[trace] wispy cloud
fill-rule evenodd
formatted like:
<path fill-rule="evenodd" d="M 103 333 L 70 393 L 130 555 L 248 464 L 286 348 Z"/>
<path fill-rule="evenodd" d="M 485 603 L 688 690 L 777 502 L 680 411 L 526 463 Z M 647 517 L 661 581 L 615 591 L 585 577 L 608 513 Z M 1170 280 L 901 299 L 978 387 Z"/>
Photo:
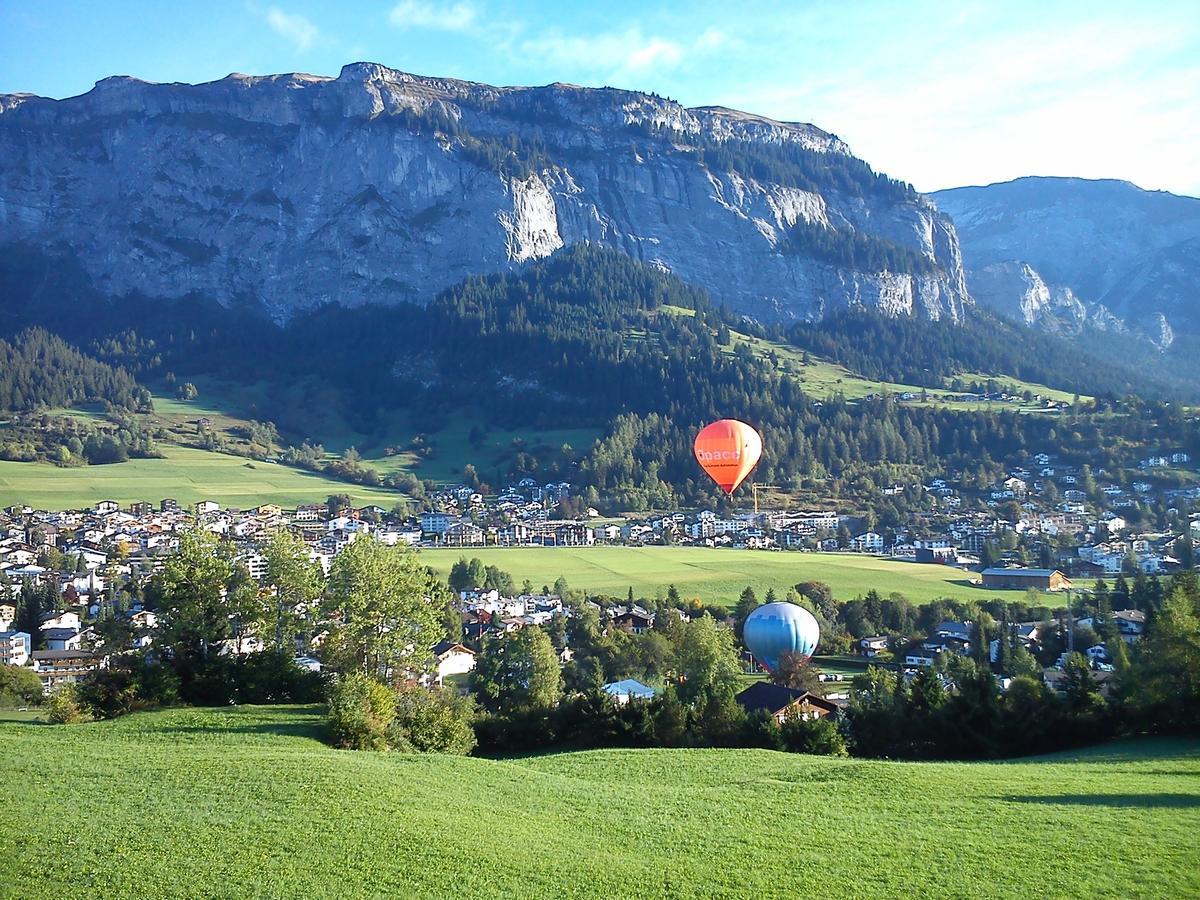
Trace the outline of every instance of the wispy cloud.
<path fill-rule="evenodd" d="M 292 42 L 298 52 L 304 52 L 311 49 L 319 36 L 319 29 L 304 15 L 296 13 L 289 13 L 276 6 L 271 6 L 266 13 L 266 21 L 273 30 L 282 37 Z"/>
<path fill-rule="evenodd" d="M 744 73 L 741 85 L 727 84 L 722 102 L 781 118 L 811 121 L 846 138 L 854 151 L 888 173 L 910 180 L 924 190 L 1038 174 L 1128 178 L 1145 187 L 1176 187 L 1196 183 L 1193 173 L 1200 168 L 1200 96 L 1194 52 L 1197 30 L 1180 20 L 1171 28 L 1159 17 L 1141 14 L 1127 17 L 1078 17 L 1034 29 L 1002 28 L 994 21 L 956 23 L 921 53 L 911 53 L 905 41 L 875 46 L 852 68 L 816 65 L 792 72 L 782 60 L 761 68 L 732 63 L 729 70 Z"/>
<path fill-rule="evenodd" d="M 622 30 L 585 35 L 567 34 L 560 31 L 548 31 L 526 40 L 519 46 L 520 53 L 529 61 L 535 61 L 562 70 L 600 77 L 614 83 L 627 83 L 654 73 L 671 71 L 685 63 L 693 54 L 709 52 L 721 46 L 726 40 L 724 33 L 715 28 L 709 28 L 694 39 L 682 40 L 644 33 L 638 24 Z"/>
<path fill-rule="evenodd" d="M 389 20 L 392 25 L 402 28 L 420 28 L 456 32 L 466 31 L 477 21 L 477 9 L 470 2 L 437 3 L 430 0 L 402 0 L 390 11 Z"/>

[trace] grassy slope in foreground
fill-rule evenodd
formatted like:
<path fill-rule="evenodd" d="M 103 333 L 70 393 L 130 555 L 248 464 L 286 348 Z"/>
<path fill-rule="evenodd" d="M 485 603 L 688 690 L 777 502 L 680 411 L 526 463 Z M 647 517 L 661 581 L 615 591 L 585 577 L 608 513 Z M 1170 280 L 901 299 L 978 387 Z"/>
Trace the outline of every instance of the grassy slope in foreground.
<path fill-rule="evenodd" d="M 161 445 L 165 459 L 134 459 L 114 465 L 59 468 L 47 463 L 0 461 L 0 505 L 23 503 L 51 510 L 88 507 L 105 498 L 122 503 L 173 498 L 186 505 L 204 499 L 246 508 L 270 501 L 293 507 L 298 503 L 322 502 L 332 493 L 347 493 L 359 504 L 376 503 L 389 509 L 401 495 L 395 492 L 365 488 L 277 464 L 250 461 L 229 455 L 170 445 Z"/>
<path fill-rule="evenodd" d="M 168 711 L 82 727 L 0 724 L 0 771 L 11 791 L 0 809 L 0 883 L 19 886 L 21 896 L 280 895 L 733 897 L 930 896 L 1195 896 L 1200 886 L 1195 834 L 1200 825 L 1200 742 L 1147 739 L 1062 757 L 1000 764 L 923 764 L 825 759 L 746 750 L 658 750 L 569 753 L 509 761 L 336 752 L 317 741 L 317 714 L 311 707 Z"/>
<path fill-rule="evenodd" d="M 897 561 L 864 555 L 740 550 L 684 547 L 640 547 L 601 546 L 588 548 L 458 548 L 421 551 L 422 559 L 443 573 L 461 557 L 476 557 L 511 573 L 519 586 L 526 577 L 538 588 L 552 584 L 561 574 L 571 587 L 623 598 L 632 584 L 636 596 L 654 597 L 657 589 L 674 583 L 684 598 L 698 597 L 702 600 L 732 606 L 745 586 L 752 585 L 761 600 L 769 587 L 782 597 L 786 589 L 802 581 L 828 582 L 838 600 L 851 600 L 873 588 L 885 596 L 895 591 L 918 603 L 944 597 L 961 600 L 987 600 L 998 593 L 968 583 L 977 576 L 951 567 Z M 1052 594 L 1046 602 L 1054 604 Z"/>

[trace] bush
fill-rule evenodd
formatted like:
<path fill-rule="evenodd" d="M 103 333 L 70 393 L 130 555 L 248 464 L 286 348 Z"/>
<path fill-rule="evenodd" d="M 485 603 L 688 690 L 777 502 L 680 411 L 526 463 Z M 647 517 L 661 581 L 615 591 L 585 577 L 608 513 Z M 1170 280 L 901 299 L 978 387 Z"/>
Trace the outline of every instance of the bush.
<path fill-rule="evenodd" d="M 758 710 L 747 717 L 745 728 L 745 742 L 747 746 L 772 750 L 780 750 L 784 749 L 781 727 L 773 715 L 765 710 Z"/>
<path fill-rule="evenodd" d="M 90 721 L 92 717 L 86 706 L 80 699 L 77 686 L 72 684 L 62 686 L 51 695 L 48 704 L 48 718 L 51 724 L 74 724 Z"/>
<path fill-rule="evenodd" d="M 477 741 L 473 725 L 475 706 L 473 700 L 444 689 L 428 690 L 417 686 L 399 690 L 396 697 L 395 718 L 389 730 L 389 742 L 394 749 L 411 752 L 434 752 L 467 755 L 475 748 Z"/>
<path fill-rule="evenodd" d="M 95 671 L 79 684 L 78 698 L 96 718 L 110 719 L 138 711 L 179 702 L 179 679 L 170 667 L 150 662 L 141 654 L 115 658 L 108 668 Z"/>
<path fill-rule="evenodd" d="M 191 705 L 212 706 L 236 704 L 307 703 L 320 702 L 325 692 L 326 683 L 322 674 L 299 668 L 291 657 L 268 651 L 237 656 L 214 656 L 199 666 L 179 672 L 184 677 L 179 691 L 182 699 Z"/>
<path fill-rule="evenodd" d="M 41 682 L 36 673 L 25 667 L 10 665 L 0 665 L 0 707 L 39 705 L 43 702 L 44 698 Z"/>
<path fill-rule="evenodd" d="M 783 748 L 791 752 L 819 755 L 847 756 L 846 743 L 835 722 L 829 716 L 806 719 L 797 716 L 787 719 L 780 728 Z"/>
<path fill-rule="evenodd" d="M 315 703 L 320 701 L 325 691 L 325 679 L 320 673 L 302 669 L 290 656 L 268 651 L 238 657 L 234 667 L 233 679 L 235 692 L 234 702 L 249 704 L 294 703 Z"/>
<path fill-rule="evenodd" d="M 389 747 L 388 732 L 396 716 L 396 697 L 392 691 L 374 679 L 359 673 L 355 673 L 342 677 L 329 688 L 327 701 L 328 705 L 327 724 L 333 741 L 338 747 L 360 750 L 381 750 Z"/>

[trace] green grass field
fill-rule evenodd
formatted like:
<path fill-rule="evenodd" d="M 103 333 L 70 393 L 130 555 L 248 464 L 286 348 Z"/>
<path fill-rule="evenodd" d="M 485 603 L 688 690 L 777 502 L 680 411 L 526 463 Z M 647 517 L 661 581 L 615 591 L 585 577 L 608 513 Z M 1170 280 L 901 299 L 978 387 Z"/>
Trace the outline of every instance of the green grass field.
<path fill-rule="evenodd" d="M 160 448 L 166 456 L 162 459 L 135 459 L 114 465 L 59 468 L 47 463 L 0 461 L 0 506 L 21 503 L 53 510 L 87 507 L 107 498 L 122 503 L 173 498 L 186 505 L 209 498 L 225 505 L 252 507 L 269 501 L 293 508 L 297 503 L 322 502 L 333 493 L 347 493 L 359 504 L 376 503 L 389 508 L 401 494 L 357 486 L 277 464 L 250 461 L 229 455 L 164 444 Z"/>
<path fill-rule="evenodd" d="M 857 400 L 871 394 L 922 393 L 923 387 L 888 381 L 872 381 L 857 374 L 840 364 L 809 354 L 807 363 L 803 350 L 785 343 L 757 337 L 731 330 L 732 342 L 727 352 L 732 353 L 739 344 L 746 344 L 758 358 L 774 354 L 784 369 L 794 375 L 809 395 L 826 398 L 841 394 L 848 400 Z M 1052 400 L 1071 402 L 1072 394 L 1036 383 L 1024 381 L 1008 375 L 994 376 L 977 373 L 966 373 L 960 376 L 964 383 L 992 381 L 1014 393 L 1030 392 Z M 945 407 L 962 411 L 1017 409 L 1021 411 L 1034 411 L 1039 408 L 996 401 L 951 401 L 944 398 L 949 392 L 948 383 L 945 389 L 926 388 L 926 401 L 910 401 L 920 405 Z M 694 310 L 667 305 L 662 307 L 663 314 L 694 316 Z M 1090 401 L 1093 397 L 1081 395 L 1081 400 Z"/>
<path fill-rule="evenodd" d="M 474 548 L 421 550 L 422 559 L 444 573 L 461 557 L 477 557 L 512 574 L 518 586 L 527 578 L 538 588 L 552 584 L 561 574 L 571 587 L 623 598 L 631 584 L 637 597 L 653 597 L 674 583 L 682 596 L 731 606 L 745 586 L 752 585 L 761 599 L 770 587 L 782 598 L 788 588 L 800 582 L 814 580 L 828 583 L 838 600 L 848 600 L 874 589 L 885 595 L 897 591 L 916 603 L 944 597 L 960 600 L 988 600 L 997 593 L 968 583 L 977 576 L 951 567 L 903 562 L 857 554 L 804 553 L 702 548 L 597 546 L 588 548 Z M 1020 600 L 1020 593 L 1000 592 Z M 1054 595 L 1047 595 L 1047 605 L 1054 605 Z"/>
<path fill-rule="evenodd" d="M 1200 741 L 1145 739 L 1069 755 L 997 764 L 906 763 L 827 759 L 748 750 L 614 750 L 498 760 L 335 751 L 320 742 L 317 709 L 281 707 L 167 711 L 77 727 L 0 722 L 0 774 L 9 791 L 0 811 L 0 885 L 20 897 L 276 896 L 531 897 L 1073 897 L 1196 896 L 1200 889 Z"/>

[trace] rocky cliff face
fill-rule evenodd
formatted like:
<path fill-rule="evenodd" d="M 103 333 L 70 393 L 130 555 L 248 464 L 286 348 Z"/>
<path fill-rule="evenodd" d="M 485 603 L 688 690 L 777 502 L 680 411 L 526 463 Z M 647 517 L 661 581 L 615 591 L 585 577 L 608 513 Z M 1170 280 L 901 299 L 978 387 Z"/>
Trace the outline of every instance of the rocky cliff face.
<path fill-rule="evenodd" d="M 1144 190 L 1126 182 L 1057 178 L 1027 178 L 991 186 L 950 189 L 932 195 L 940 208 L 953 218 L 962 241 L 972 295 L 981 302 L 1031 321 L 1071 326 L 1086 322 L 1108 329 L 1132 329 L 1167 347 L 1177 332 L 1200 334 L 1200 200 Z"/>
<path fill-rule="evenodd" d="M 518 266 L 575 242 L 593 240 L 672 271 L 739 311 L 764 319 L 815 317 L 855 303 L 897 314 L 959 317 L 968 299 L 955 229 L 926 199 L 872 174 L 837 138 L 809 125 L 779 122 L 720 108 L 686 109 L 673 102 L 634 92 L 573 87 L 505 88 L 409 75 L 372 64 L 353 64 L 334 79 L 304 75 L 232 76 L 206 85 L 151 84 L 124 77 L 105 79 L 86 95 L 60 102 L 21 94 L 0 96 L 0 240 L 73 258 L 103 294 L 172 298 L 203 294 L 226 304 L 261 303 L 279 318 L 322 304 L 421 302 L 470 274 Z M 797 223 L 834 230 L 838 240 L 865 235 L 873 246 L 915 250 L 921 266 L 885 266 L 810 252 L 791 236 Z"/>

